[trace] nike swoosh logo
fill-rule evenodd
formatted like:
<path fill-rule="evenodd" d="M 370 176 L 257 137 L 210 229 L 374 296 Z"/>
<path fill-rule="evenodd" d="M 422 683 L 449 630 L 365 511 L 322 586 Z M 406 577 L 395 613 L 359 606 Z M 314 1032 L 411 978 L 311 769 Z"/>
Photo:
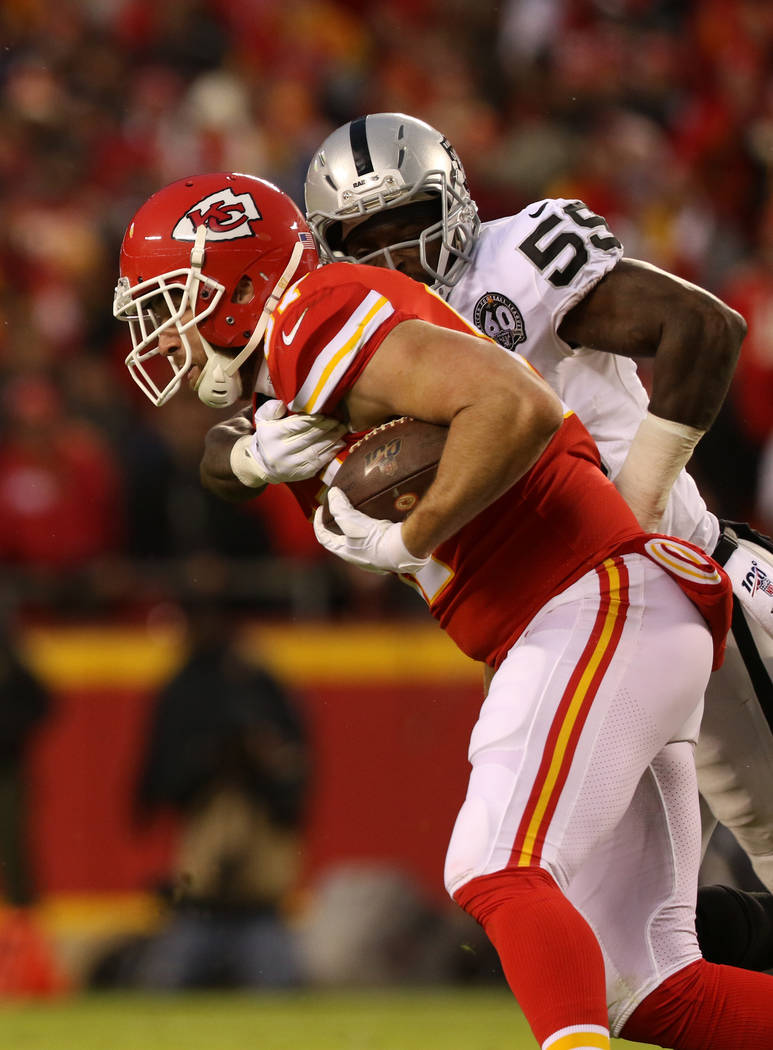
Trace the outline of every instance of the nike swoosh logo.
<path fill-rule="evenodd" d="M 544 201 L 540 207 L 536 211 L 532 213 L 527 213 L 532 217 L 536 218 L 543 212 L 548 202 Z"/>
<path fill-rule="evenodd" d="M 307 307 L 302 313 L 300 317 L 289 333 L 281 332 L 284 345 L 289 346 L 293 341 L 308 309 Z"/>

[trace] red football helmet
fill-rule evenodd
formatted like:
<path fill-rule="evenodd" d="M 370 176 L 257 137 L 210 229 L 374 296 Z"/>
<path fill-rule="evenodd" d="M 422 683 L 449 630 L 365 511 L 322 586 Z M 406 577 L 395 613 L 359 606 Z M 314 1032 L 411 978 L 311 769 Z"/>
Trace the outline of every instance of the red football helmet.
<path fill-rule="evenodd" d="M 244 174 L 220 173 L 182 178 L 154 194 L 137 212 L 124 235 L 120 257 L 120 276 L 114 296 L 114 316 L 129 323 L 133 347 L 125 361 L 133 378 L 155 405 L 161 405 L 178 390 L 193 361 L 189 334 L 195 326 L 208 359 L 195 386 L 200 399 L 215 408 L 230 405 L 243 394 L 239 369 L 261 343 L 269 317 L 290 282 L 313 270 L 319 264 L 314 242 L 303 215 L 287 195 L 267 181 Z M 185 359 L 177 361 L 159 354 L 159 335 L 168 328 L 177 330 Z"/>

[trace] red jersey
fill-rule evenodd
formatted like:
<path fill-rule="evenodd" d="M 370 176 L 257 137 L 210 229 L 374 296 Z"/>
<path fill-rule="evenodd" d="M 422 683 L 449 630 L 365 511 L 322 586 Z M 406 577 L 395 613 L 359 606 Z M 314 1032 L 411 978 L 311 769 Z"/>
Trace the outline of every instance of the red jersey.
<path fill-rule="evenodd" d="M 433 552 L 432 561 L 408 581 L 418 587 L 441 626 L 467 655 L 496 667 L 537 612 L 549 600 L 606 558 L 632 549 L 651 556 L 645 545 L 646 537 L 622 497 L 603 474 L 596 446 L 580 421 L 567 410 L 563 423 L 536 464 L 511 488 Z M 266 335 L 266 356 L 275 393 L 292 411 L 333 415 L 387 334 L 404 320 L 419 319 L 486 339 L 431 290 L 395 271 L 341 263 L 327 265 L 302 278 L 288 290 L 273 316 Z M 729 585 L 723 573 L 699 549 L 678 541 L 690 560 L 693 551 L 708 568 L 695 593 L 690 593 L 685 574 L 669 568 L 668 559 L 657 561 L 680 583 L 710 622 L 718 653 L 729 625 Z M 291 486 L 308 515 L 320 503 L 347 450 L 317 478 Z"/>

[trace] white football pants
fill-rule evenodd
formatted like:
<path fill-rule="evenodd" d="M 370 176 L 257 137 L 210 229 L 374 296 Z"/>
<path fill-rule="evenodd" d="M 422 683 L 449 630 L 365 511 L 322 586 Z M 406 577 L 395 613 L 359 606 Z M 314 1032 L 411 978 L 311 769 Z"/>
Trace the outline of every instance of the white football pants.
<path fill-rule="evenodd" d="M 445 883 L 451 895 L 472 878 L 515 866 L 537 865 L 547 870 L 592 926 L 604 952 L 611 1031 L 616 1035 L 640 1001 L 669 975 L 701 957 L 693 924 L 700 851 L 700 820 L 693 750 L 712 659 L 712 639 L 701 614 L 666 573 L 641 555 L 614 559 L 619 576 L 608 570 L 612 558 L 550 601 L 537 615 L 496 672 L 470 739 L 469 756 L 472 767 L 467 796 L 457 818 L 446 857 Z"/>

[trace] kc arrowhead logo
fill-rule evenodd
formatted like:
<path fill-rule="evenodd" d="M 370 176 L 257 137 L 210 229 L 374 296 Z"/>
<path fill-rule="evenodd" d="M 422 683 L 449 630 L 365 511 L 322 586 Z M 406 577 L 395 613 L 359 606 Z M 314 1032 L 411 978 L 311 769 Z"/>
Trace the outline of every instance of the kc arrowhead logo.
<path fill-rule="evenodd" d="M 207 228 L 207 240 L 226 240 L 254 236 L 253 222 L 260 221 L 262 217 L 250 193 L 235 194 L 231 188 L 225 188 L 209 195 L 195 204 L 177 222 L 172 233 L 173 240 L 194 241 L 197 229 L 202 225 Z"/>

